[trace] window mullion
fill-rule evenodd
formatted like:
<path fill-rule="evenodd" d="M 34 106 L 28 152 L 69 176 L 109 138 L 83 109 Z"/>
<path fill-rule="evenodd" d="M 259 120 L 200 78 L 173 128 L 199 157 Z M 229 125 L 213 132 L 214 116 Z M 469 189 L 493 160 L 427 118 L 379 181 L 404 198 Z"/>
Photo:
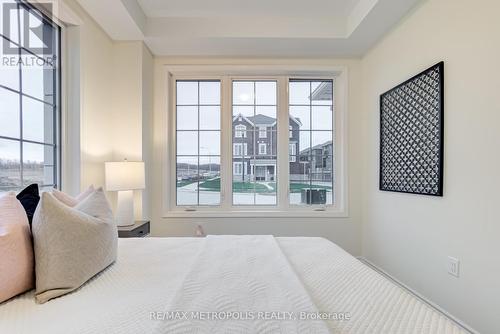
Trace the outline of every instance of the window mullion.
<path fill-rule="evenodd" d="M 278 137 L 277 160 L 277 166 L 278 174 L 277 172 L 278 201 L 277 205 L 280 210 L 286 210 L 288 207 L 288 202 L 289 166 L 288 156 L 289 132 L 288 99 L 288 77 L 280 77 L 278 80 Z"/>
<path fill-rule="evenodd" d="M 229 77 L 223 77 L 221 80 L 221 192 L 221 208 L 225 210 L 230 210 L 232 203 L 232 152 L 233 145 L 232 136 L 232 121 L 231 98 L 231 81 Z"/>
<path fill-rule="evenodd" d="M 171 210 L 177 206 L 177 148 L 177 129 L 176 125 L 177 121 L 177 89 L 176 85 L 177 79 L 171 75 L 167 89 L 168 94 L 171 98 L 169 109 L 170 111 L 167 116 L 167 124 L 171 124 L 168 133 L 167 131 L 168 143 L 167 141 L 169 158 L 167 160 L 169 163 L 169 169 L 170 171 L 168 187 L 167 187 L 169 194 L 169 209 Z"/>
<path fill-rule="evenodd" d="M 18 65 L 19 89 L 19 113 L 20 119 L 19 117 L 20 127 L 20 186 L 23 187 L 24 185 L 24 147 L 23 140 L 24 136 L 23 129 L 23 85 L 22 66 L 20 61 Z M 18 56 L 20 60 L 22 55 L 20 44 L 21 44 L 21 21 L 20 17 L 21 9 L 21 5 L 17 3 L 17 29 L 19 46 L 18 49 Z"/>

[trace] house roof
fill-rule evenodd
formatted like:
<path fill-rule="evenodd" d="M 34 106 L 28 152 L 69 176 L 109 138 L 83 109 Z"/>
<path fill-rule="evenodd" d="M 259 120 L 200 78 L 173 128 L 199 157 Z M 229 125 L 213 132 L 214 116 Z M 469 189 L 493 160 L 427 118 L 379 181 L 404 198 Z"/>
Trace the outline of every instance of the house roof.
<path fill-rule="evenodd" d="M 233 117 L 233 121 L 239 117 L 241 117 L 253 125 L 273 125 L 277 122 L 275 118 L 260 114 L 253 116 L 246 117 L 241 114 L 239 114 Z M 300 126 L 302 125 L 301 120 L 292 116 L 290 116 L 290 120 L 291 119 Z"/>
<path fill-rule="evenodd" d="M 276 119 L 275 118 L 260 114 L 257 114 L 257 115 L 249 117 L 246 118 L 251 121 L 254 124 L 270 125 L 275 123 L 276 121 Z"/>
<path fill-rule="evenodd" d="M 324 81 L 326 82 L 321 82 L 321 83 L 312 93 L 310 97 L 311 100 L 314 101 L 331 100 L 332 98 L 333 90 L 333 86 L 331 81 Z"/>
<path fill-rule="evenodd" d="M 332 141 L 330 140 L 323 143 L 316 145 L 311 148 L 307 148 L 299 152 L 301 154 L 303 154 L 310 151 L 314 150 L 321 149 L 326 146 L 331 145 L 332 145 Z"/>

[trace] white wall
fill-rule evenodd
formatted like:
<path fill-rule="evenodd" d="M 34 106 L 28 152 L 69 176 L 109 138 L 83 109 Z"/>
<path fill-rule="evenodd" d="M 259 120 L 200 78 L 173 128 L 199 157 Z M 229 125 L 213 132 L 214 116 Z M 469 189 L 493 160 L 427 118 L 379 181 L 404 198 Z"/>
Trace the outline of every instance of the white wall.
<path fill-rule="evenodd" d="M 68 126 L 66 136 L 72 137 L 71 126 L 80 126 L 80 152 L 68 152 L 74 160 L 80 154 L 81 165 L 80 176 L 76 170 L 67 170 L 65 176 L 68 186 L 65 190 L 76 193 L 92 184 L 102 187 L 105 183 L 104 174 L 104 161 L 141 160 L 146 156 L 151 160 L 151 154 L 147 155 L 152 149 L 152 134 L 146 137 L 147 127 L 143 125 L 143 119 L 150 123 L 152 118 L 152 86 L 153 56 L 141 41 L 123 42 L 114 42 L 74 0 L 64 0 L 81 20 L 79 25 L 67 28 L 67 37 L 73 39 L 68 45 L 79 45 L 78 55 L 72 50 L 66 54 L 65 64 L 72 74 L 68 79 L 79 80 L 79 92 L 74 94 L 79 97 L 80 103 L 75 105 L 68 103 L 67 113 L 72 115 L 67 120 L 72 122 L 78 116 L 80 121 Z M 141 191 L 136 191 L 134 200 L 136 219 L 146 218 L 150 213 L 147 196 L 143 198 Z M 107 193 L 108 197 L 114 207 L 116 200 L 116 193 Z M 80 187 L 72 186 L 75 183 Z M 79 43 L 74 43 L 77 38 Z M 143 134 L 146 138 L 143 142 Z M 73 182 L 76 178 L 79 182 Z"/>
<path fill-rule="evenodd" d="M 367 136 L 365 142 L 366 169 L 364 174 L 365 196 L 363 219 L 363 254 L 371 261 L 482 333 L 500 333 L 500 260 L 500 222 L 498 210 L 500 199 L 500 25 L 499 20 L 500 2 L 496 0 L 469 1 L 461 0 L 428 0 L 416 9 L 380 43 L 365 56 L 362 63 L 364 114 L 362 118 Z M 444 197 L 440 198 L 383 192 L 378 191 L 379 118 L 378 101 L 380 94 L 440 60 L 445 61 L 445 130 Z M 445 268 L 447 255 L 461 259 L 461 275 L 458 279 L 448 275 Z"/>
<path fill-rule="evenodd" d="M 326 218 L 291 219 L 277 218 L 255 219 L 232 218 L 202 219 L 207 232 L 217 234 L 273 234 L 277 236 L 322 236 L 334 241 L 352 254 L 359 255 L 361 251 L 361 227 L 360 223 L 361 203 L 361 163 L 360 146 L 361 129 L 359 125 L 361 121 L 360 112 L 361 100 L 355 96 L 361 88 L 359 60 L 307 59 L 254 59 L 189 58 L 155 58 L 155 100 L 154 123 L 154 158 L 152 167 L 149 171 L 155 181 L 152 185 L 152 235 L 157 236 L 193 236 L 196 224 L 201 219 L 175 218 L 162 218 L 161 208 L 162 200 L 161 179 L 164 178 L 161 160 L 164 147 L 162 134 L 167 132 L 161 121 L 163 113 L 168 112 L 160 107 L 161 101 L 167 95 L 158 87 L 163 87 L 160 82 L 165 79 L 162 67 L 169 63 L 178 65 L 187 64 L 265 64 L 269 65 L 276 64 L 331 65 L 347 66 L 349 71 L 349 113 L 350 125 L 348 130 L 349 142 L 349 218 Z"/>
<path fill-rule="evenodd" d="M 153 56 L 148 48 L 142 43 L 142 109 L 143 113 L 142 126 L 142 134 L 143 152 L 142 156 L 147 172 L 152 170 L 153 156 L 153 119 L 154 89 L 153 85 L 154 81 L 154 61 Z M 144 219 L 149 219 L 152 215 L 152 202 L 151 191 L 154 180 L 151 172 L 146 173 L 146 189 L 142 194 L 143 202 L 142 215 Z"/>
<path fill-rule="evenodd" d="M 104 185 L 104 173 L 103 162 L 111 159 L 113 146 L 112 144 L 113 134 L 110 130 L 112 101 L 110 98 L 111 94 L 109 89 L 113 84 L 113 42 L 108 36 L 80 6 L 73 0 L 64 0 L 81 20 L 81 25 L 72 28 L 71 38 L 79 39 L 79 60 L 74 53 L 72 58 L 65 61 L 66 66 L 71 68 L 73 72 L 79 72 L 80 82 L 79 92 L 80 105 L 66 111 L 80 118 L 80 151 L 81 166 L 80 175 L 72 175 L 73 178 L 80 177 L 80 187 L 84 188 L 91 184 Z M 72 187 L 71 192 L 75 193 L 80 190 Z M 73 135 L 69 129 L 67 136 Z M 71 175 L 74 171 L 66 171 Z"/>
<path fill-rule="evenodd" d="M 147 153 L 151 150 L 151 141 L 148 132 L 152 116 L 152 84 L 153 58 L 151 54 L 141 41 L 132 41 L 130 42 L 115 42 L 113 46 L 113 66 L 112 85 L 109 89 L 111 93 L 112 105 L 112 113 L 110 130 L 113 134 L 112 149 L 112 160 L 119 161 L 126 159 L 130 161 L 136 161 L 151 160 Z M 143 205 L 148 208 L 147 196 L 143 197 L 143 191 L 135 191 L 134 196 L 135 219 L 143 219 L 149 215 L 149 210 L 143 211 Z M 114 205 L 116 193 L 112 193 L 108 195 Z"/>

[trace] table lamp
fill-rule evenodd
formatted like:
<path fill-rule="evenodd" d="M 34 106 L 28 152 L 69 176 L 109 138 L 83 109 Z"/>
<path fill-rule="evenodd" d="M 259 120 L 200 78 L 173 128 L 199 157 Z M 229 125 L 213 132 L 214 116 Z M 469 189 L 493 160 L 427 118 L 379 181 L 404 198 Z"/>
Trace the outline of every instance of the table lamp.
<path fill-rule="evenodd" d="M 134 213 L 133 190 L 145 189 L 145 173 L 144 162 L 140 161 L 128 161 L 127 160 L 120 162 L 105 162 L 105 173 L 106 191 L 117 191 L 118 193 L 117 209 L 115 215 L 115 219 L 118 226 L 129 226 L 134 224 Z"/>

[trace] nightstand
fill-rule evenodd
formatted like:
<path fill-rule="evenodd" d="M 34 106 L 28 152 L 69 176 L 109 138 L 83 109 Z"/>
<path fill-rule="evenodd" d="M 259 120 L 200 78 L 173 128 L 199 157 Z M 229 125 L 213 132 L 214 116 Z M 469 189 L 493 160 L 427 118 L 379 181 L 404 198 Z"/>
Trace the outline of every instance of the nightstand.
<path fill-rule="evenodd" d="M 118 227 L 118 236 L 121 238 L 146 237 L 145 236 L 149 235 L 150 231 L 150 221 L 135 221 L 134 225 Z"/>

